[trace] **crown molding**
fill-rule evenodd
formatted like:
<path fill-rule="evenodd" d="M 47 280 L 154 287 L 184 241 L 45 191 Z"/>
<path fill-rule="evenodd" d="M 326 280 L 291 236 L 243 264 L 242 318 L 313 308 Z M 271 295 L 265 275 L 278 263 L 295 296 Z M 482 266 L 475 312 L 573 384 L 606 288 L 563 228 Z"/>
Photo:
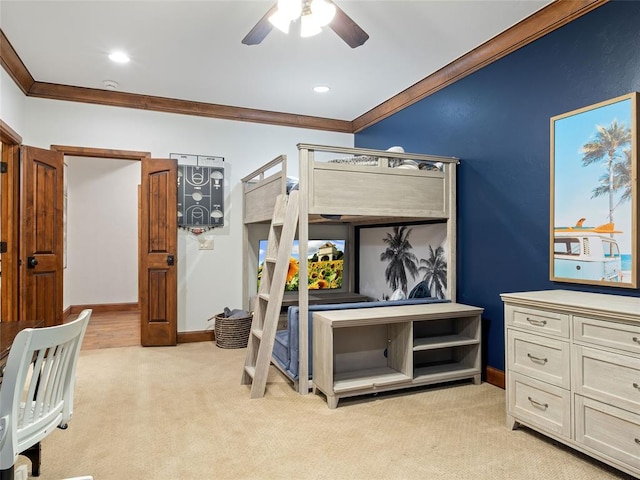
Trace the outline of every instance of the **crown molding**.
<path fill-rule="evenodd" d="M 7 38 L 2 30 L 0 28 L 0 63 L 5 70 L 11 77 L 19 88 L 27 95 L 35 81 Z"/>
<path fill-rule="evenodd" d="M 240 121 L 345 133 L 357 133 L 463 78 L 608 2 L 610 0 L 557 0 L 417 83 L 351 121 L 253 109 L 136 94 L 62 85 L 35 81 L 1 30 L 0 35 L 0 63 L 23 92 L 28 96 L 33 97 L 138 109 Z"/>
<path fill-rule="evenodd" d="M 30 89 L 28 95 L 32 97 L 80 102 L 120 107 L 215 118 L 258 123 L 350 133 L 353 129 L 350 121 L 339 120 L 317 117 L 214 104 L 138 94 L 108 91 L 104 90 L 55 84 L 36 81 Z"/>
<path fill-rule="evenodd" d="M 519 49 L 604 4 L 610 0 L 557 0 L 540 10 L 439 70 L 353 120 L 354 133 L 361 131 L 467 76 Z"/>

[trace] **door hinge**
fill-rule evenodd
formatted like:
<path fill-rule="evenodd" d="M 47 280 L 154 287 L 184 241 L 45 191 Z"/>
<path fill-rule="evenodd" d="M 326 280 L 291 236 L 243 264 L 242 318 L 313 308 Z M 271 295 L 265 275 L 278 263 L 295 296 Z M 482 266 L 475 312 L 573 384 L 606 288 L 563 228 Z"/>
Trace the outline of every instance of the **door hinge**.
<path fill-rule="evenodd" d="M 0 253 L 7 253 L 8 250 L 7 243 L 6 241 L 1 241 L 0 244 Z"/>
<path fill-rule="evenodd" d="M 7 162 L 0 162 L 0 173 L 7 173 L 8 170 L 8 166 Z"/>

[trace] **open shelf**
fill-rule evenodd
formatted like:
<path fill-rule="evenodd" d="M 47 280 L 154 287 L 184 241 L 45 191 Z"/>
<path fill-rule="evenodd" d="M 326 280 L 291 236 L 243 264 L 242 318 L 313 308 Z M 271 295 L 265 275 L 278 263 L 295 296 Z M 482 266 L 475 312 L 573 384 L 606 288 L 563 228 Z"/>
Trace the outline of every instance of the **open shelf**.
<path fill-rule="evenodd" d="M 415 368 L 413 378 L 414 383 L 422 383 L 426 382 L 431 383 L 455 379 L 456 377 L 463 378 L 477 374 L 478 372 L 477 368 L 471 367 L 459 362 L 454 362 L 450 363 L 446 363 Z"/>
<path fill-rule="evenodd" d="M 480 330 L 482 309 L 459 304 L 428 304 L 325 311 L 314 314 L 313 330 L 313 375 L 315 387 L 325 394 L 330 408 L 336 408 L 339 398 L 429 384 L 470 378 L 476 383 L 480 383 Z"/>
<path fill-rule="evenodd" d="M 399 383 L 405 383 L 412 380 L 410 376 L 389 367 L 382 367 L 378 368 L 346 372 L 335 375 L 333 388 L 336 393 L 353 391 L 365 388 L 374 388 L 381 386 Z"/>
<path fill-rule="evenodd" d="M 413 350 L 416 351 L 436 349 L 446 348 L 465 345 L 471 345 L 480 343 L 478 339 L 469 337 L 464 335 L 459 335 L 449 335 L 434 337 L 428 337 L 416 338 L 414 341 Z"/>

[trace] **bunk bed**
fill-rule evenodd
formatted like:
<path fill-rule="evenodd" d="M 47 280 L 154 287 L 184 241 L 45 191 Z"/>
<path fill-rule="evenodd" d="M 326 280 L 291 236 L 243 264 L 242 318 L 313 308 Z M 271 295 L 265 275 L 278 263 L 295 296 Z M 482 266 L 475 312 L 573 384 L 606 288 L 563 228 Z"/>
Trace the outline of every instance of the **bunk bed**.
<path fill-rule="evenodd" d="M 298 183 L 300 207 L 298 231 L 299 258 L 307 258 L 306 245 L 309 240 L 309 224 L 347 224 L 351 232 L 356 226 L 394 224 L 437 220 L 446 222 L 449 247 L 447 254 L 447 282 L 450 301 L 455 301 L 456 169 L 458 158 L 410 153 L 367 149 L 298 144 L 299 162 L 297 179 L 292 182 L 292 178 L 287 176 L 287 159 L 283 154 L 242 178 L 243 194 L 244 252 L 249 250 L 249 232 L 253 225 L 270 223 L 277 196 L 288 192 L 288 188 Z M 309 392 L 309 323 L 301 320 L 293 331 L 297 334 L 297 390 L 304 395 Z M 309 315 L 310 291 L 302 287 L 297 293 L 297 318 L 307 319 Z M 246 308 L 250 308 L 250 299 L 256 290 L 250 287 L 250 263 L 245 253 L 244 266 L 243 296 Z M 307 263 L 300 261 L 300 278 L 307 278 Z M 355 294 L 354 275 L 350 275 L 348 291 Z M 349 255 L 351 272 L 355 271 L 355 255 Z"/>

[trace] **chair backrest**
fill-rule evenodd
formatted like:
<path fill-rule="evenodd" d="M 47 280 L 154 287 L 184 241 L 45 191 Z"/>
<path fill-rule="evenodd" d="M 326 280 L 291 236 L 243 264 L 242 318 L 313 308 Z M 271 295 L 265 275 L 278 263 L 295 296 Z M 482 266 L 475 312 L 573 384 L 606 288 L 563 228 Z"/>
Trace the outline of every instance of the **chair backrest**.
<path fill-rule="evenodd" d="M 40 441 L 60 425 L 68 421 L 73 411 L 73 391 L 75 384 L 75 371 L 81 345 L 92 311 L 88 309 L 82 311 L 76 320 L 59 326 L 22 330 L 16 337 L 10 350 L 0 390 L 0 470 L 11 467 L 20 453 Z"/>

